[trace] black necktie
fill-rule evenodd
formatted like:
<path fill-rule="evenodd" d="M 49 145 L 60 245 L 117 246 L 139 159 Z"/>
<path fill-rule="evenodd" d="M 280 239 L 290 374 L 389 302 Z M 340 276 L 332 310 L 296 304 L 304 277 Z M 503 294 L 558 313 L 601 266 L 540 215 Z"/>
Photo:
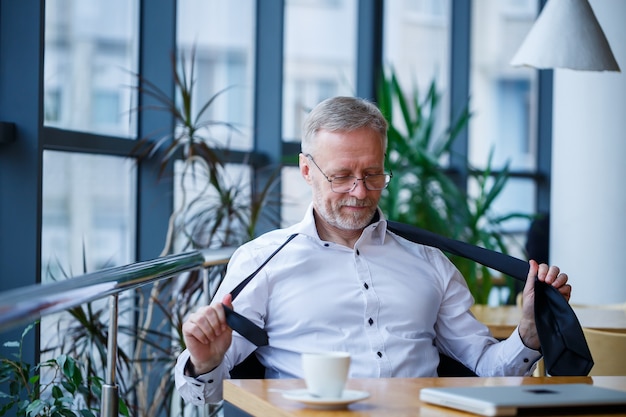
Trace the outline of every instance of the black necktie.
<path fill-rule="evenodd" d="M 557 376 L 578 375 L 587 375 L 593 366 L 593 361 L 581 327 L 575 314 L 568 302 L 555 288 L 536 279 L 535 286 L 535 320 L 547 371 L 551 375 Z M 388 221 L 388 230 L 416 243 L 438 248 L 444 251 L 467 258 L 520 280 L 525 281 L 529 270 L 528 262 L 494 251 L 444 237 L 416 227 L 396 222 Z M 267 333 L 249 320 L 226 307 L 226 318 L 229 326 L 257 346 L 268 345 Z M 231 293 L 234 299 L 245 286 L 267 263 L 271 258 L 297 235 L 293 234 L 277 249 L 249 276 L 236 287 Z"/>
<path fill-rule="evenodd" d="M 567 301 L 555 288 L 536 279 L 534 288 L 535 294 L 535 301 L 534 308 L 536 325 L 546 368 L 549 374 L 555 376 L 566 376 L 587 375 L 593 366 L 593 360 L 581 327 L 576 315 Z M 436 247 L 446 252 L 467 258 L 511 276 L 525 282 L 528 274 L 529 266 L 528 262 L 494 251 L 444 237 L 416 227 L 396 222 L 388 221 L 388 230 L 414 242 L 429 246 Z"/>
<path fill-rule="evenodd" d="M 223 305 L 227 322 L 230 327 L 251 342 L 258 346 L 263 346 L 268 345 L 269 339 L 266 331 L 250 321 L 250 320 L 224 305 Z M 284 243 L 280 246 L 252 273 L 231 291 L 233 301 L 241 291 L 258 273 L 284 246 L 298 235 L 292 233 Z"/>

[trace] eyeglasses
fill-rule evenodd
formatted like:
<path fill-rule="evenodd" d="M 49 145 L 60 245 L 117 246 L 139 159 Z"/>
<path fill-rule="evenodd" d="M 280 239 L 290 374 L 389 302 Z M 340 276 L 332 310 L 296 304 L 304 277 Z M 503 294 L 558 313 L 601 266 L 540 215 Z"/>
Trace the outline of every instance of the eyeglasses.
<path fill-rule="evenodd" d="M 305 156 L 313 162 L 313 163 L 331 185 L 331 190 L 336 193 L 347 193 L 351 192 L 356 188 L 358 181 L 362 181 L 367 190 L 374 191 L 385 189 L 393 176 L 393 174 L 389 173 L 366 175 L 362 178 L 358 178 L 354 176 L 342 176 L 329 178 L 322 170 L 313 159 L 312 155 L 306 154 Z"/>

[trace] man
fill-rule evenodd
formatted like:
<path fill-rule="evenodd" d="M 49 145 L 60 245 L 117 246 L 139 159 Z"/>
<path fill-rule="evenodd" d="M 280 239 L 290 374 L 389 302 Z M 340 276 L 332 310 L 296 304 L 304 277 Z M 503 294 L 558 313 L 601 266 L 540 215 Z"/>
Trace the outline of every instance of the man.
<path fill-rule="evenodd" d="M 187 349 L 179 356 L 176 371 L 177 387 L 183 398 L 195 404 L 222 400 L 222 379 L 228 378 L 230 369 L 254 351 L 271 378 L 301 378 L 300 352 L 317 350 L 343 350 L 352 354 L 350 377 L 436 377 L 440 351 L 460 361 L 480 376 L 529 375 L 541 354 L 533 313 L 533 285 L 535 277 L 556 287 L 568 300 L 571 292 L 566 276 L 556 267 L 530 261 L 530 270 L 524 291 L 523 316 L 517 329 L 508 339 L 499 342 L 469 312 L 473 299 L 461 274 L 440 250 L 407 241 L 387 230 L 384 216 L 377 206 L 381 193 L 391 178 L 384 168 L 387 124 L 377 107 L 365 100 L 349 97 L 335 97 L 320 103 L 309 115 L 305 123 L 299 162 L 301 174 L 312 189 L 312 203 L 301 222 L 293 226 L 267 233 L 239 248 L 230 261 L 227 274 L 211 306 L 202 307 L 184 322 L 183 333 Z M 228 327 L 221 302 L 235 310 L 269 332 L 269 345 L 258 348 Z M 229 293 L 294 233 L 298 233 L 246 286 L 233 304 Z"/>

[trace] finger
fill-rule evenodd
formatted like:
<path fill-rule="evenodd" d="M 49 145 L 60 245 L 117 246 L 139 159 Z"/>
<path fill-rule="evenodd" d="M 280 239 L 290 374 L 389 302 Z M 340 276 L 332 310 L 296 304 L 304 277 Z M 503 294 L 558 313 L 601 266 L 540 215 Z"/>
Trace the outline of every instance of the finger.
<path fill-rule="evenodd" d="M 558 288 L 559 292 L 563 295 L 566 300 L 568 301 L 570 300 L 572 288 L 571 285 L 567 284 L 564 285 Z"/>
<path fill-rule="evenodd" d="M 534 290 L 535 282 L 538 270 L 538 263 L 533 260 L 529 260 L 529 269 L 527 277 L 522 294 L 521 306 L 522 306 L 523 317 L 528 317 L 532 322 L 534 311 Z"/>
<path fill-rule="evenodd" d="M 205 306 L 190 316 L 188 322 L 195 327 L 191 327 L 192 334 L 200 340 L 204 339 L 206 343 L 215 340 L 223 331 L 222 324 L 217 309 L 213 306 Z"/>
<path fill-rule="evenodd" d="M 523 292 L 525 293 L 525 294 L 533 291 L 535 278 L 537 276 L 538 266 L 537 262 L 533 260 L 529 260 L 529 270 L 524 288 Z"/>
<path fill-rule="evenodd" d="M 565 273 L 557 272 L 556 276 L 552 284 L 554 286 L 558 288 L 563 286 L 564 285 L 568 282 L 568 275 Z"/>
<path fill-rule="evenodd" d="M 546 279 L 549 275 L 550 268 L 547 264 L 543 263 L 538 265 L 538 267 L 537 278 L 541 281 L 546 281 Z"/>
<path fill-rule="evenodd" d="M 226 314 L 224 309 L 224 305 L 232 309 L 232 305 L 231 298 L 230 294 L 229 294 L 223 298 L 223 303 L 219 303 L 215 304 L 215 310 L 217 317 L 219 321 L 219 326 L 222 332 L 227 331 L 229 327 L 226 320 Z"/>
<path fill-rule="evenodd" d="M 232 304 L 232 294 L 228 293 L 223 297 L 222 302 L 224 304 L 228 307 L 232 309 L 234 309 L 234 308 Z"/>
<path fill-rule="evenodd" d="M 559 278 L 560 272 L 560 268 L 556 266 L 550 266 L 549 269 L 548 273 L 546 277 L 546 282 L 550 284 L 554 285 L 558 284 L 557 281 Z M 563 277 L 561 275 L 561 282 Z M 562 281 L 561 284 L 563 283 Z"/>
<path fill-rule="evenodd" d="M 214 337 L 210 339 L 214 341 L 214 338 L 219 337 L 222 333 L 228 330 L 228 326 L 226 323 L 226 318 L 224 310 L 222 304 L 218 303 L 210 307 L 210 311 L 204 316 L 210 326 Z"/>
<path fill-rule="evenodd" d="M 195 320 L 191 316 L 183 325 L 182 329 L 185 339 L 194 339 L 203 344 L 207 344 L 211 341 L 208 336 L 201 326 L 199 326 Z"/>

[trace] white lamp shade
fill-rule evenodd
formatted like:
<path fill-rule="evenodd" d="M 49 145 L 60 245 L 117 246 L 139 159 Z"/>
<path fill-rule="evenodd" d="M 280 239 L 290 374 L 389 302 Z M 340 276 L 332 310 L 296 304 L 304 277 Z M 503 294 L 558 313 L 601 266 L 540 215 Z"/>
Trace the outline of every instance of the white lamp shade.
<path fill-rule="evenodd" d="M 588 0 L 549 0 L 546 4 L 524 41 L 510 63 L 514 66 L 528 66 L 541 69 L 566 68 L 576 70 L 599 71 L 620 71 L 605 35 L 597 20 Z"/>

